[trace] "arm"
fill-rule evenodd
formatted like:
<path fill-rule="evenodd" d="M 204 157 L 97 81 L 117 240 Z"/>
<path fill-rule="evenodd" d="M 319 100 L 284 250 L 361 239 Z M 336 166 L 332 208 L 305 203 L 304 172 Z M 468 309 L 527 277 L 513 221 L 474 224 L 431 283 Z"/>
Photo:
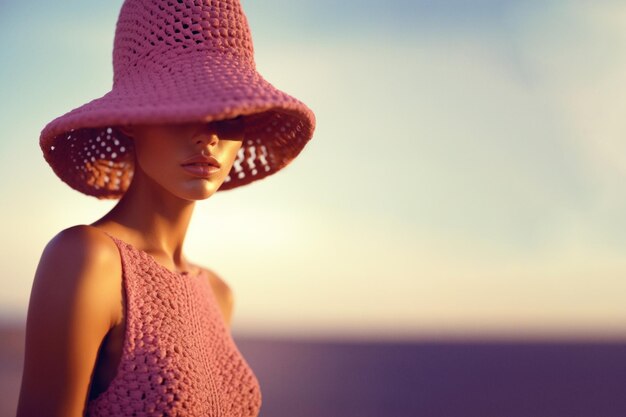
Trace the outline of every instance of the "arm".
<path fill-rule="evenodd" d="M 119 291 L 120 280 L 113 279 L 121 276 L 120 258 L 115 244 L 102 232 L 82 226 L 77 226 L 60 231 L 45 247 L 36 271 L 30 298 L 27 316 L 24 367 L 16 417 L 48 416 L 53 417 L 77 417 L 83 415 L 93 370 L 101 342 L 113 324 L 115 310 L 111 302 L 115 291 Z"/>

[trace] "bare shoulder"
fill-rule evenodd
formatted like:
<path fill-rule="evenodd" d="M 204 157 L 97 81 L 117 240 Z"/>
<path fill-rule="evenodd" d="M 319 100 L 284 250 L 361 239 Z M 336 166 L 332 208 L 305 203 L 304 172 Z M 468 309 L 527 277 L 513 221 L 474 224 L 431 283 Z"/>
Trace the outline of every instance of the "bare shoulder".
<path fill-rule="evenodd" d="M 53 265 L 63 265 L 85 263 L 92 261 L 105 261 L 111 258 L 115 258 L 119 259 L 118 252 L 115 244 L 103 231 L 95 227 L 87 225 L 77 225 L 65 229 L 56 234 L 47 244 L 44 249 L 40 263 L 43 262 Z"/>
<path fill-rule="evenodd" d="M 227 282 L 218 274 L 213 270 L 209 268 L 203 267 L 199 267 L 205 272 L 209 279 L 209 281 L 213 288 L 215 292 L 232 293 L 231 288 Z"/>
<path fill-rule="evenodd" d="M 44 249 L 35 273 L 27 312 L 24 365 L 17 417 L 38 415 L 61 416 L 81 416 L 85 407 L 92 373 L 100 345 L 113 323 L 115 310 L 112 301 L 119 294 L 121 271 L 120 258 L 115 243 L 101 231 L 91 226 L 79 225 L 62 230 L 49 241 Z"/>
<path fill-rule="evenodd" d="M 76 290 L 92 288 L 100 293 L 98 300 L 102 302 L 108 299 L 103 296 L 118 290 L 120 286 L 121 268 L 121 261 L 118 249 L 113 241 L 102 231 L 92 226 L 84 225 L 77 225 L 65 229 L 56 234 L 45 247 L 41 256 L 35 275 L 32 291 L 35 297 L 45 289 L 57 288 L 53 293 L 60 298 L 65 297 L 74 297 L 80 294 Z M 70 298 L 64 301 L 72 301 Z"/>
<path fill-rule="evenodd" d="M 226 322 L 230 325 L 234 306 L 234 294 L 229 284 L 218 274 L 214 270 L 201 266 L 197 266 L 205 272 L 208 277 L 209 283 L 220 304 L 221 310 Z"/>

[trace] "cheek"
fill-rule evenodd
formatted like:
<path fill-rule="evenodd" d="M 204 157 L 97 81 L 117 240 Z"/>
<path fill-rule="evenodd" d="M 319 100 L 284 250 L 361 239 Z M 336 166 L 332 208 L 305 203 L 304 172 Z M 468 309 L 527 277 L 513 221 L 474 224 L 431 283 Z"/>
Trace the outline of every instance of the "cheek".
<path fill-rule="evenodd" d="M 161 172 L 169 170 L 172 166 L 176 165 L 177 149 L 174 148 L 168 145 L 169 141 L 147 140 L 142 141 L 137 141 L 135 145 L 136 159 L 139 164 L 144 171 L 157 176 Z"/>
<path fill-rule="evenodd" d="M 226 165 L 227 163 L 230 168 L 236 159 L 240 150 L 242 146 L 242 141 L 224 141 L 225 143 L 222 149 L 223 160 Z"/>

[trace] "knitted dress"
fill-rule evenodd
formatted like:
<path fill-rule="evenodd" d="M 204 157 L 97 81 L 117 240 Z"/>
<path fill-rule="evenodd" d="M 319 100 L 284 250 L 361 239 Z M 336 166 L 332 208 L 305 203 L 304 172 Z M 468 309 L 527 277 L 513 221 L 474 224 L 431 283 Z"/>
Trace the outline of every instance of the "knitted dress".
<path fill-rule="evenodd" d="M 256 417 L 261 407 L 261 392 L 257 378 L 237 347 L 226 324 L 205 271 L 197 275 L 173 272 L 159 264 L 151 255 L 107 233 L 118 247 L 122 261 L 123 285 L 126 296 L 126 324 L 122 356 L 115 376 L 106 390 L 88 402 L 85 413 L 86 417 L 115 416 Z"/>

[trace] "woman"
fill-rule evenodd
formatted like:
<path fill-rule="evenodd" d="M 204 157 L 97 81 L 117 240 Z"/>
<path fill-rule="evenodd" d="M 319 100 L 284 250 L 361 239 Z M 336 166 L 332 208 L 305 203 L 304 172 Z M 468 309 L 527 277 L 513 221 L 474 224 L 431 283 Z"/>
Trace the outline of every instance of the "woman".
<path fill-rule="evenodd" d="M 289 164 L 311 139 L 315 126 L 315 115 L 305 104 L 272 86 L 256 70 L 248 23 L 238 0 L 125 0 L 116 25 L 113 56 L 114 79 L 112 91 L 51 121 L 41 132 L 40 143 L 45 158 L 59 178 L 79 192 L 102 199 L 120 199 L 113 209 L 92 224 L 69 227 L 53 237 L 44 249 L 34 279 L 27 319 L 25 362 L 17 416 L 129 416 L 150 415 L 209 416 L 257 416 L 262 402 L 259 382 L 235 344 L 228 329 L 234 301 L 229 285 L 211 269 L 189 262 L 183 254 L 183 243 L 196 201 L 206 199 L 218 191 L 232 189 L 271 175 Z M 220 239 L 207 230 L 207 239 Z"/>

